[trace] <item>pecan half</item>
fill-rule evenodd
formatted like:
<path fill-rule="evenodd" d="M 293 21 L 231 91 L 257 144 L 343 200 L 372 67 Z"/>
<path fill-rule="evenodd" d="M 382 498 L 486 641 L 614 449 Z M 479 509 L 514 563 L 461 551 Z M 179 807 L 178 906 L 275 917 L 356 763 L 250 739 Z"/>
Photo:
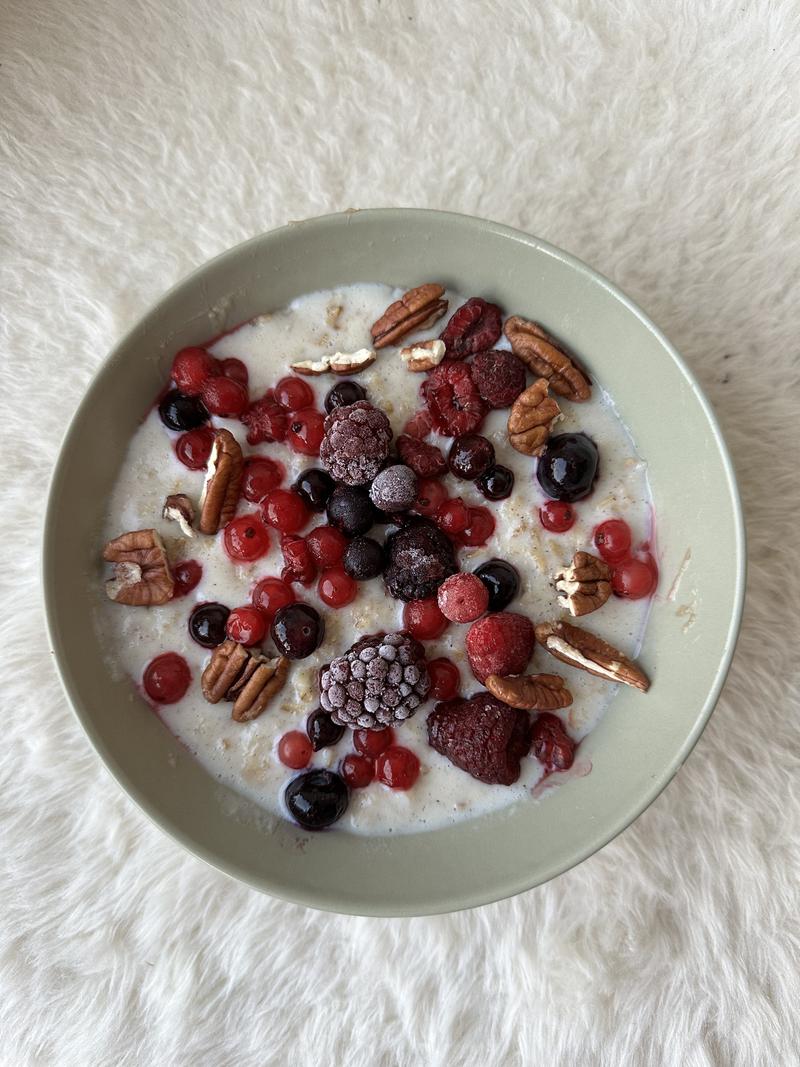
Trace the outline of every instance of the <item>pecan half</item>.
<path fill-rule="evenodd" d="M 193 525 L 195 514 L 194 506 L 189 497 L 184 494 L 174 494 L 167 497 L 164 504 L 162 514 L 164 519 L 177 522 L 184 536 L 191 538 L 195 536 Z"/>
<path fill-rule="evenodd" d="M 232 434 L 226 428 L 217 431 L 212 447 L 208 462 L 205 481 L 200 501 L 200 513 L 199 528 L 202 533 L 214 534 L 233 518 L 237 506 L 244 468 L 244 463 L 241 448 Z"/>
<path fill-rule="evenodd" d="M 445 290 L 443 286 L 433 283 L 428 283 L 410 290 L 389 306 L 382 316 L 370 327 L 374 347 L 378 349 L 395 343 L 415 330 L 427 328 L 444 315 L 447 310 L 448 302 L 442 298 Z"/>
<path fill-rule="evenodd" d="M 106 582 L 106 591 L 109 598 L 115 602 L 133 606 L 156 606 L 171 600 L 174 589 L 174 583 L 163 543 L 158 533 L 153 528 L 125 533 L 111 541 L 104 547 L 103 558 L 115 565 L 115 577 Z"/>
<path fill-rule="evenodd" d="M 558 395 L 575 402 L 590 400 L 591 386 L 590 380 L 563 345 L 548 334 L 541 325 L 518 316 L 512 316 L 505 322 L 504 332 L 511 344 L 513 353 L 527 365 L 531 372 L 548 380 L 551 390 Z"/>
<path fill-rule="evenodd" d="M 289 661 L 283 657 L 271 659 L 229 639 L 214 649 L 210 660 L 201 677 L 201 687 L 204 697 L 209 703 L 216 704 L 222 700 L 233 701 L 232 718 L 238 722 L 247 722 L 256 718 L 263 712 L 270 701 L 283 687 L 288 675 Z"/>
<path fill-rule="evenodd" d="M 569 706 L 573 701 L 572 693 L 566 688 L 564 680 L 559 675 L 540 674 L 536 675 L 504 676 L 490 675 L 485 680 L 485 687 L 498 699 L 512 707 L 524 710 L 551 711 Z"/>
<path fill-rule="evenodd" d="M 562 413 L 556 400 L 548 395 L 548 381 L 541 377 L 524 390 L 514 402 L 508 419 L 507 428 L 510 443 L 515 450 L 526 455 L 539 455 L 547 442 L 554 424 Z"/>
<path fill-rule="evenodd" d="M 563 662 L 609 681 L 625 683 L 646 693 L 650 684 L 648 678 L 636 664 L 616 649 L 598 637 L 572 624 L 564 622 L 555 622 L 536 625 L 536 639 L 552 655 Z"/>
<path fill-rule="evenodd" d="M 604 605 L 612 593 L 611 581 L 612 573 L 608 565 L 601 559 L 583 551 L 577 551 L 571 563 L 555 575 L 555 587 L 561 600 L 575 618 L 591 613 Z"/>
<path fill-rule="evenodd" d="M 399 353 L 408 370 L 416 373 L 430 371 L 440 363 L 444 357 L 446 349 L 445 342 L 440 339 L 432 339 L 409 346 L 401 348 Z"/>
<path fill-rule="evenodd" d="M 329 359 L 329 369 L 333 374 L 351 376 L 359 373 L 374 363 L 377 358 L 375 351 L 371 349 L 363 348 L 353 353 L 345 353 L 337 352 Z"/>

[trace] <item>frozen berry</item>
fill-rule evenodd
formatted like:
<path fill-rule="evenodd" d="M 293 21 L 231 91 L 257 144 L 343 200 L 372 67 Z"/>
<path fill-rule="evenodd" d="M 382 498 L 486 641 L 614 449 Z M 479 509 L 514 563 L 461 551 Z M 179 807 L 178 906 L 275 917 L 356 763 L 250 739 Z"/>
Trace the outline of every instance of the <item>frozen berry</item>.
<path fill-rule="evenodd" d="M 229 638 L 234 641 L 245 646 L 254 646 L 260 644 L 266 635 L 267 627 L 267 620 L 257 607 L 246 605 L 232 610 L 229 615 L 226 626 L 226 631 Z"/>
<path fill-rule="evenodd" d="M 622 561 L 628 556 L 631 545 L 631 530 L 627 523 L 620 519 L 611 519 L 605 521 L 597 526 L 594 531 L 593 540 L 599 555 L 608 563 L 616 563 Z"/>
<path fill-rule="evenodd" d="M 294 491 L 300 495 L 309 509 L 315 512 L 324 512 L 328 501 L 335 487 L 334 481 L 326 471 L 318 468 L 310 468 L 303 471 L 293 484 Z"/>
<path fill-rule="evenodd" d="M 502 350 L 491 350 L 478 353 L 472 361 L 472 375 L 479 393 L 488 406 L 493 409 L 500 409 L 510 406 L 525 389 L 526 379 L 526 369 L 523 363 L 510 352 Z"/>
<path fill-rule="evenodd" d="M 202 400 L 205 406 L 210 413 L 223 418 L 236 418 L 242 415 L 248 405 L 248 396 L 246 387 L 239 382 L 227 377 L 222 376 L 208 379 L 203 386 L 201 394 Z"/>
<path fill-rule="evenodd" d="M 599 456 L 596 444 L 584 433 L 570 433 L 553 436 L 549 439 L 538 459 L 536 474 L 541 488 L 550 498 L 571 502 L 584 498 L 591 492 L 597 476 Z"/>
<path fill-rule="evenodd" d="M 366 401 L 335 409 L 324 421 L 324 434 L 319 452 L 322 463 L 336 481 L 351 486 L 359 486 L 370 482 L 378 473 L 388 455 L 392 432 L 388 418 L 384 412 Z"/>
<path fill-rule="evenodd" d="M 512 601 L 519 591 L 520 585 L 520 577 L 518 571 L 509 563 L 503 560 L 495 558 L 488 561 L 477 568 L 474 573 L 483 583 L 486 587 L 489 595 L 488 610 L 492 612 L 500 612 Z"/>
<path fill-rule="evenodd" d="M 338 774 L 328 770 L 317 769 L 302 773 L 289 782 L 284 793 L 284 798 L 288 811 L 301 827 L 308 830 L 321 830 L 333 824 L 343 816 L 348 806 L 349 796 L 346 784 Z"/>
<path fill-rule="evenodd" d="M 247 429 L 247 440 L 250 445 L 254 445 L 265 442 L 284 441 L 286 436 L 288 425 L 288 416 L 286 412 L 274 399 L 272 394 L 269 390 L 262 398 L 250 404 L 241 416 L 241 420 Z"/>
<path fill-rule="evenodd" d="M 377 474 L 370 487 L 370 496 L 375 506 L 386 513 L 400 512 L 409 509 L 416 500 L 418 480 L 417 476 L 411 468 L 402 464 L 395 464 L 384 469 Z"/>
<path fill-rule="evenodd" d="M 472 297 L 452 315 L 440 337 L 445 342 L 447 358 L 459 361 L 469 355 L 489 349 L 500 338 L 502 326 L 502 313 L 499 307 L 478 297 Z"/>
<path fill-rule="evenodd" d="M 266 554 L 270 544 L 269 534 L 259 517 L 253 514 L 246 514 L 231 521 L 224 529 L 223 538 L 224 546 L 229 556 L 235 561 L 251 562 Z"/>
<path fill-rule="evenodd" d="M 453 475 L 463 480 L 474 481 L 494 465 L 495 459 L 494 447 L 488 439 L 478 434 L 469 433 L 460 435 L 454 439 L 448 454 L 448 462 L 449 468 Z"/>
<path fill-rule="evenodd" d="M 447 658 L 441 657 L 428 662 L 428 670 L 431 681 L 430 698 L 438 700 L 449 700 L 457 695 L 460 685 L 460 673 L 458 667 Z"/>
<path fill-rule="evenodd" d="M 170 652 L 155 657 L 146 667 L 143 674 L 143 685 L 146 693 L 154 701 L 161 704 L 172 704 L 180 700 L 188 690 L 191 679 L 191 672 L 185 660 L 178 653 Z"/>
<path fill-rule="evenodd" d="M 447 462 L 441 450 L 435 445 L 404 434 L 397 439 L 397 449 L 404 464 L 408 467 L 420 478 L 431 478 L 446 473 L 447 469 Z"/>
<path fill-rule="evenodd" d="M 278 743 L 277 752 L 280 762 L 290 768 L 299 770 L 305 768 L 311 760 L 313 752 L 310 740 L 304 733 L 296 730 L 288 732 L 281 737 Z"/>
<path fill-rule="evenodd" d="M 206 648 L 213 648 L 222 643 L 226 638 L 226 629 L 227 621 L 230 611 L 226 606 L 218 603 L 206 603 L 195 608 L 190 615 L 188 625 L 190 635 L 195 642 Z"/>
<path fill-rule="evenodd" d="M 549 500 L 539 509 L 539 516 L 542 526 L 550 532 L 561 533 L 568 531 L 574 524 L 576 518 L 575 511 L 568 502 L 556 500 Z"/>
<path fill-rule="evenodd" d="M 315 456 L 319 455 L 324 433 L 324 416 L 313 408 L 308 407 L 293 413 L 289 418 L 286 441 L 294 452 L 304 455 Z"/>
<path fill-rule="evenodd" d="M 320 599 L 327 605 L 338 609 L 345 606 L 353 601 L 358 591 L 357 583 L 346 571 L 342 566 L 325 569 L 320 576 L 317 589 Z"/>
<path fill-rule="evenodd" d="M 459 573 L 450 577 L 439 587 L 437 598 L 439 608 L 446 619 L 459 623 L 473 622 L 487 610 L 489 598 L 488 590 L 477 575 L 466 573 Z"/>
<path fill-rule="evenodd" d="M 177 390 L 172 390 L 163 397 L 158 406 L 159 415 L 163 424 L 174 431 L 185 431 L 195 429 L 208 421 L 209 413 L 202 401 L 199 397 L 185 395 Z"/>
<path fill-rule="evenodd" d="M 432 431 L 432 422 L 430 414 L 426 407 L 416 412 L 405 424 L 402 431 L 403 435 L 418 439 L 423 439 Z"/>
<path fill-rule="evenodd" d="M 356 729 L 353 733 L 353 742 L 356 752 L 373 760 L 393 744 L 394 732 L 390 726 L 382 729 Z"/>
<path fill-rule="evenodd" d="M 335 527 L 322 525 L 313 529 L 307 534 L 305 539 L 315 563 L 321 568 L 333 567 L 341 561 L 347 547 L 348 542 L 344 535 Z"/>
<path fill-rule="evenodd" d="M 345 727 L 333 722 L 330 714 L 321 708 L 318 708 L 308 716 L 306 723 L 306 732 L 314 751 L 318 751 L 322 749 L 336 745 L 341 739 L 345 731 Z"/>
<path fill-rule="evenodd" d="M 452 544 L 446 535 L 430 522 L 421 519 L 389 535 L 386 544 L 388 564 L 384 574 L 384 581 L 389 592 L 393 597 L 404 601 L 421 600 L 434 596 L 440 584 L 458 569 Z"/>
<path fill-rule="evenodd" d="M 174 582 L 173 599 L 185 596 L 198 585 L 202 576 L 202 565 L 195 560 L 188 560 L 175 565 L 172 570 Z"/>
<path fill-rule="evenodd" d="M 271 490 L 280 486 L 284 476 L 284 470 L 281 464 L 269 458 L 258 456 L 248 456 L 245 461 L 241 492 L 245 499 L 253 503 L 260 503 Z"/>
<path fill-rule="evenodd" d="M 515 481 L 513 472 L 508 468 L 499 464 L 490 468 L 476 480 L 476 485 L 484 497 L 491 501 L 498 501 L 508 498 L 512 493 Z"/>
<path fill-rule="evenodd" d="M 189 396 L 199 396 L 206 381 L 210 378 L 221 374 L 222 370 L 217 360 L 201 347 L 191 346 L 180 350 L 175 356 L 171 370 L 171 377 L 178 390 Z"/>
<path fill-rule="evenodd" d="M 436 479 L 423 479 L 418 482 L 417 496 L 413 506 L 413 510 L 424 517 L 433 518 L 438 514 L 439 509 L 446 499 L 447 495 L 444 485 Z"/>
<path fill-rule="evenodd" d="M 296 597 L 290 585 L 278 577 L 265 577 L 256 584 L 251 595 L 251 599 L 255 607 L 259 609 L 266 620 L 266 625 L 270 625 L 278 609 L 294 602 Z"/>
<path fill-rule="evenodd" d="M 436 523 L 447 535 L 453 537 L 467 529 L 470 519 L 470 510 L 460 497 L 446 500 L 437 511 L 436 518 Z"/>
<path fill-rule="evenodd" d="M 288 376 L 279 380 L 274 389 L 275 401 L 288 412 L 295 412 L 313 405 L 315 399 L 313 390 L 309 384 L 296 376 Z"/>
<path fill-rule="evenodd" d="M 211 427 L 204 426 L 182 434 L 176 441 L 175 446 L 176 455 L 183 465 L 192 470 L 200 470 L 206 467 L 216 433 Z"/>
<path fill-rule="evenodd" d="M 229 357 L 222 360 L 220 364 L 221 369 L 224 376 L 239 383 L 247 388 L 249 380 L 249 374 L 246 365 L 240 360 L 234 357 Z"/>
<path fill-rule="evenodd" d="M 466 640 L 467 655 L 474 675 L 482 684 L 491 673 L 502 676 L 523 673 L 533 652 L 535 641 L 534 626 L 526 616 L 509 612 L 500 612 L 487 615 L 473 624 L 467 633 Z"/>
<path fill-rule="evenodd" d="M 306 539 L 297 534 L 284 534 L 281 539 L 281 549 L 285 565 L 281 573 L 281 577 L 286 583 L 296 582 L 308 586 L 313 582 L 317 572 L 317 567 Z"/>
<path fill-rule="evenodd" d="M 439 608 L 436 597 L 430 597 L 425 599 L 413 600 L 406 603 L 403 610 L 403 626 L 412 636 L 419 640 L 432 640 L 440 636 L 447 629 L 448 621 Z"/>
<path fill-rule="evenodd" d="M 348 537 L 356 537 L 369 531 L 375 521 L 375 511 L 367 491 L 364 487 L 338 486 L 329 499 L 326 510 L 329 523 Z"/>
<path fill-rule="evenodd" d="M 444 360 L 430 374 L 422 388 L 435 430 L 446 436 L 453 437 L 475 431 L 481 426 L 486 410 L 484 402 L 480 397 L 472 379 L 470 365 Z"/>
<path fill-rule="evenodd" d="M 467 699 L 457 698 L 438 703 L 427 719 L 428 740 L 431 747 L 476 779 L 488 784 L 511 785 L 520 777 L 520 760 L 527 754 L 529 746 L 529 717 L 527 712 L 507 706 L 487 692 L 480 692 Z"/>
<path fill-rule="evenodd" d="M 339 769 L 341 776 L 351 789 L 365 788 L 374 780 L 375 770 L 375 761 L 354 753 L 348 753 L 342 760 Z"/>
<path fill-rule="evenodd" d="M 376 577 L 382 573 L 385 563 L 385 556 L 383 548 L 377 541 L 368 537 L 357 537 L 345 549 L 343 560 L 343 566 L 348 575 L 358 581 L 368 580 Z"/>
<path fill-rule="evenodd" d="M 420 772 L 420 763 L 417 755 L 407 748 L 400 746 L 392 746 L 379 756 L 375 762 L 375 772 L 377 779 L 390 788 L 397 790 L 408 790 L 415 784 Z"/>
<path fill-rule="evenodd" d="M 325 397 L 324 403 L 325 411 L 329 414 L 337 408 L 349 406 L 367 398 L 366 390 L 356 382 L 348 380 L 339 383 L 332 388 Z"/>
<path fill-rule="evenodd" d="M 612 584 L 613 591 L 617 596 L 628 599 L 639 599 L 649 596 L 654 590 L 657 580 L 657 576 L 652 566 L 641 560 L 634 558 L 628 558 L 614 565 Z"/>
<path fill-rule="evenodd" d="M 312 654 L 320 645 L 324 637 L 324 623 L 318 612 L 313 608 L 305 604 L 295 603 L 280 608 L 275 615 L 271 628 L 271 636 L 280 654 L 290 659 L 302 659 Z"/>
<path fill-rule="evenodd" d="M 488 509 L 481 507 L 470 507 L 469 512 L 469 519 L 467 528 L 456 536 L 459 543 L 468 547 L 476 547 L 484 545 L 494 533 L 495 527 L 495 519 Z"/>
<path fill-rule="evenodd" d="M 552 713 L 540 713 L 535 719 L 531 732 L 531 754 L 543 764 L 546 772 L 563 771 L 569 769 L 574 762 L 575 743 L 568 735 L 560 718 Z"/>
<path fill-rule="evenodd" d="M 308 522 L 309 514 L 302 497 L 294 491 L 277 488 L 268 492 L 262 502 L 262 514 L 266 523 L 284 533 L 296 533 Z"/>

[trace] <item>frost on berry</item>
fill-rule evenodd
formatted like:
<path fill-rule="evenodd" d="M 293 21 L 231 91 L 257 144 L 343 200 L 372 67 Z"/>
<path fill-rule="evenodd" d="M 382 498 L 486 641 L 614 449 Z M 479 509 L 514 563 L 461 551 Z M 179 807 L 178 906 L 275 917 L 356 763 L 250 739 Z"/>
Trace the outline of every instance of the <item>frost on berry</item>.
<path fill-rule="evenodd" d="M 468 699 L 456 698 L 436 704 L 427 721 L 428 740 L 431 747 L 446 757 L 455 765 L 480 781 L 489 784 L 511 785 L 519 778 L 521 758 L 527 754 L 529 747 L 529 718 L 527 712 L 507 706 L 487 692 L 479 692 Z"/>
<path fill-rule="evenodd" d="M 388 418 L 385 413 L 366 401 L 358 401 L 354 404 L 336 408 L 325 420 L 325 432 L 320 448 L 320 459 L 327 470 L 336 481 L 351 486 L 363 485 L 371 481 L 378 473 L 388 454 L 392 433 Z"/>
<path fill-rule="evenodd" d="M 423 600 L 436 595 L 439 585 L 457 569 L 453 546 L 449 538 L 433 524 L 424 520 L 420 520 L 391 534 L 386 543 L 388 564 L 384 572 L 384 581 L 389 592 L 393 597 L 404 601 Z"/>
<path fill-rule="evenodd" d="M 502 313 L 499 307 L 477 297 L 472 297 L 453 314 L 440 336 L 446 347 L 446 357 L 452 360 L 460 360 L 468 356 L 491 348 L 501 336 L 502 326 Z"/>
<path fill-rule="evenodd" d="M 485 616 L 471 625 L 466 638 L 466 646 L 469 663 L 476 678 L 482 683 L 491 673 L 502 676 L 523 673 L 533 652 L 535 641 L 535 632 L 532 622 L 526 616 L 512 612 L 496 612 Z"/>

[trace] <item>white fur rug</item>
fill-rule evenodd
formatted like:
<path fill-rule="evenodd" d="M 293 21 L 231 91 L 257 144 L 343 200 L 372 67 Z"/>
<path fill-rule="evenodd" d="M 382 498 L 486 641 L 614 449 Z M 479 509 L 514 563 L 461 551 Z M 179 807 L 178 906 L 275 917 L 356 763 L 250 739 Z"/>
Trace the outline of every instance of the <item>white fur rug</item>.
<path fill-rule="evenodd" d="M 545 4 L 470 0 L 434 5 L 421 0 L 288 4 L 243 0 L 4 0 L 0 7 L 0 217 L 2 504 L 2 746 L 0 750 L 0 1060 L 3 1065 L 473 1065 L 781 1065 L 798 1063 L 800 822 L 798 459 L 800 408 L 800 190 L 797 179 L 800 25 L 796 1 L 551 0 Z M 536 892 L 470 913 L 407 922 L 334 917 L 263 898 L 188 857 L 143 818 L 104 771 L 65 703 L 49 657 L 39 601 L 38 535 L 47 480 L 67 420 L 104 353 L 162 291 L 191 268 L 239 240 L 285 221 L 345 208 L 394 204 L 440 207 L 486 216 L 530 230 L 573 252 L 611 276 L 652 314 L 686 356 L 716 406 L 740 473 L 750 535 L 749 601 L 740 647 L 722 701 L 697 749 L 673 785 L 628 832 L 588 862 Z"/>

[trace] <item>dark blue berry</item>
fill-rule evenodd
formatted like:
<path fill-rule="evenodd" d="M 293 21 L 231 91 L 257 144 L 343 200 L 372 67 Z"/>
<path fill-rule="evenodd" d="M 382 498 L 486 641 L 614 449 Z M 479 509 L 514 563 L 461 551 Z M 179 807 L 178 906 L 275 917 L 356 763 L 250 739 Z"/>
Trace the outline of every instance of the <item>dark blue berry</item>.
<path fill-rule="evenodd" d="M 323 620 L 317 611 L 308 605 L 294 602 L 281 608 L 276 612 L 271 628 L 271 636 L 280 654 L 291 660 L 307 658 L 320 646 L 324 637 L 325 628 Z"/>
<path fill-rule="evenodd" d="M 538 460 L 537 469 L 537 478 L 542 489 L 552 499 L 573 502 L 583 498 L 591 492 L 598 473 L 599 452 L 596 445 L 588 436 L 582 433 L 556 435 L 550 438 Z"/>
<path fill-rule="evenodd" d="M 291 815 L 305 830 L 322 830 L 338 821 L 346 811 L 349 799 L 349 791 L 343 779 L 337 774 L 329 770 L 317 769 L 302 773 L 288 783 L 284 796 L 286 805 Z"/>
<path fill-rule="evenodd" d="M 489 500 L 494 501 L 505 499 L 510 496 L 514 485 L 514 474 L 509 468 L 497 464 L 489 469 L 476 480 L 476 485 L 484 497 Z"/>
<path fill-rule="evenodd" d="M 326 471 L 316 468 L 311 468 L 302 472 L 294 483 L 293 488 L 303 499 L 311 510 L 318 513 L 325 511 L 326 505 L 335 487 L 335 483 L 331 477 Z"/>
<path fill-rule="evenodd" d="M 516 596 L 520 587 L 520 579 L 518 571 L 509 563 L 503 560 L 495 558 L 488 561 L 477 568 L 474 572 L 480 579 L 486 587 L 489 593 L 488 610 L 492 612 L 502 611 Z"/>
<path fill-rule="evenodd" d="M 171 390 L 162 399 L 158 407 L 160 419 L 168 428 L 178 431 L 187 431 L 198 427 L 207 422 L 209 418 L 209 413 L 199 397 L 188 396 L 177 390 Z"/>
<path fill-rule="evenodd" d="M 333 722 L 331 715 L 322 708 L 318 708 L 309 715 L 306 724 L 306 732 L 312 745 L 312 749 L 315 751 L 336 745 L 345 732 L 345 727 Z"/>
<path fill-rule="evenodd" d="M 230 610 L 225 606 L 219 603 L 206 603 L 195 608 L 190 615 L 188 625 L 190 635 L 194 641 L 206 648 L 213 648 L 222 643 L 226 638 L 226 627 Z"/>

